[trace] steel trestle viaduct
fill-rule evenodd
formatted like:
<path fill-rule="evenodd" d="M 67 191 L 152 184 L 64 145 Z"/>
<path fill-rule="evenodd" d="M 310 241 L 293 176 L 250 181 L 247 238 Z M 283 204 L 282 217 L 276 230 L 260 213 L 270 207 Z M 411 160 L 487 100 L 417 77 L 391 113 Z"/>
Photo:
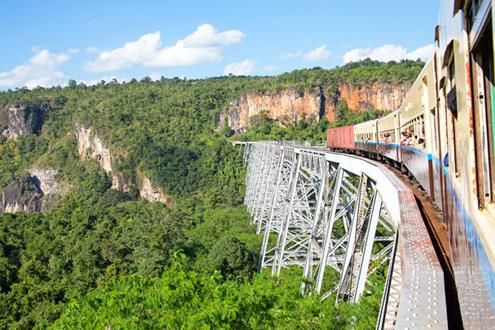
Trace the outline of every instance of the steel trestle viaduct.
<path fill-rule="evenodd" d="M 271 142 L 238 142 L 244 149 L 244 161 L 247 171 L 245 203 L 252 217 L 252 222 L 263 237 L 259 268 L 269 268 L 274 276 L 279 275 L 282 268 L 295 265 L 302 267 L 303 279 L 300 290 L 305 294 L 319 294 L 324 299 L 335 296 L 336 301 L 357 302 L 363 293 L 369 276 L 388 260 L 388 272 L 377 327 L 381 329 L 400 328 L 448 328 L 443 272 L 412 192 L 383 164 L 351 155 L 336 153 L 313 147 Z M 338 284 L 331 285 L 325 279 L 332 272 L 338 275 Z"/>

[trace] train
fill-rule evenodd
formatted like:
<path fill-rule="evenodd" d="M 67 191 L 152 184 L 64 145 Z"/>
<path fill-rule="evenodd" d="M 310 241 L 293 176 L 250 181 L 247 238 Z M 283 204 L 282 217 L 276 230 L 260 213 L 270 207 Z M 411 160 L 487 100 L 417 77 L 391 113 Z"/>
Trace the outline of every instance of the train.
<path fill-rule="evenodd" d="M 434 52 L 432 57 L 428 60 L 398 109 L 380 118 L 352 126 L 332 128 L 327 131 L 327 147 L 334 151 L 358 154 L 398 165 L 414 177 L 441 213 L 443 224 L 447 231 L 450 254 L 449 258 L 456 286 L 461 317 L 464 328 L 483 329 L 495 329 L 495 92 L 494 43 L 493 32 L 495 24 L 494 0 L 441 0 L 438 25 L 434 28 Z"/>

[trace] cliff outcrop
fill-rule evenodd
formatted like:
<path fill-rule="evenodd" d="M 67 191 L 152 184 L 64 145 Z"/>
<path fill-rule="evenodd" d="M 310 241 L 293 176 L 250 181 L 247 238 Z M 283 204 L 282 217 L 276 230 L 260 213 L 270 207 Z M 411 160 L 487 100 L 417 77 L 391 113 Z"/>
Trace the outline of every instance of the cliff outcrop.
<path fill-rule="evenodd" d="M 26 213 L 31 213 L 41 211 L 43 194 L 35 179 L 28 176 L 21 178 L 15 180 L 5 187 L 1 193 L 0 206 L 0 213 L 17 213 L 21 212 Z"/>
<path fill-rule="evenodd" d="M 283 123 L 293 123 L 302 119 L 311 121 L 320 119 L 326 112 L 326 106 L 325 95 L 320 91 L 316 92 L 307 90 L 300 92 L 294 88 L 290 88 L 278 92 L 266 91 L 268 92 L 249 93 L 231 102 L 227 110 L 222 113 L 220 117 L 220 125 L 222 126 L 226 123 L 235 132 L 241 132 L 250 126 L 252 118 L 261 113 L 261 111 L 265 111 L 268 117 Z"/>
<path fill-rule="evenodd" d="M 114 161 L 109 149 L 105 147 L 102 141 L 98 135 L 94 133 L 92 127 L 86 128 L 76 124 L 75 130 L 79 157 L 84 160 L 89 159 L 97 161 L 103 169 L 112 179 L 112 189 L 119 190 L 126 192 L 130 192 L 130 187 L 128 183 L 124 182 L 113 170 L 112 165 Z"/>
<path fill-rule="evenodd" d="M 67 186 L 56 179 L 57 171 L 52 169 L 30 169 L 28 175 L 16 179 L 12 182 L 0 192 L 0 213 L 23 213 L 44 212 L 53 208 L 56 204 L 67 191 Z"/>
<path fill-rule="evenodd" d="M 112 189 L 129 193 L 134 185 L 137 188 L 140 198 L 152 202 L 159 202 L 168 206 L 172 204 L 171 198 L 160 188 L 152 184 L 149 178 L 139 172 L 135 175 L 140 181 L 136 186 L 134 178 L 126 178 L 121 174 L 114 170 L 114 159 L 111 152 L 104 144 L 101 138 L 95 133 L 91 127 L 87 128 L 77 124 L 75 129 L 76 135 L 78 152 L 81 159 L 89 159 L 97 161 L 103 169 L 112 179 Z"/>
<path fill-rule="evenodd" d="M 153 185 L 151 181 L 145 176 L 141 174 L 138 174 L 142 181 L 139 187 L 139 194 L 141 198 L 150 202 L 158 202 L 164 204 L 169 207 L 172 205 L 172 201 L 170 197 L 165 193 L 164 193 L 162 189 Z"/>
<path fill-rule="evenodd" d="M 50 105 L 44 101 L 35 105 L 29 105 L 21 103 L 10 104 L 0 111 L 0 136 L 7 140 L 14 139 L 27 134 L 39 134 L 43 125 L 46 116 L 50 109 Z"/>
<path fill-rule="evenodd" d="M 396 110 L 400 105 L 405 97 L 411 86 L 411 84 L 392 85 L 392 84 L 373 83 L 372 85 L 359 86 L 355 86 L 346 83 L 341 85 L 333 95 L 333 102 L 330 102 L 327 111 L 332 114 L 335 112 L 336 105 L 342 100 L 346 101 L 349 108 L 354 111 L 365 111 L 371 109 L 378 109 L 388 111 Z"/>
<path fill-rule="evenodd" d="M 223 127 L 226 123 L 236 134 L 245 131 L 251 124 L 253 118 L 263 110 L 269 118 L 277 121 L 283 125 L 287 124 L 296 123 L 300 120 L 313 121 L 318 121 L 325 116 L 330 122 L 334 121 L 336 108 L 339 102 L 346 101 L 351 111 L 366 111 L 370 109 L 377 109 L 391 111 L 397 108 L 401 103 L 410 87 L 410 83 L 399 85 L 374 83 L 370 85 L 354 86 L 344 82 L 331 92 L 324 86 L 317 89 L 311 89 L 299 90 L 295 88 L 290 88 L 279 91 L 254 92 L 246 94 L 231 102 L 226 110 L 221 113 L 219 121 L 219 127 Z"/>

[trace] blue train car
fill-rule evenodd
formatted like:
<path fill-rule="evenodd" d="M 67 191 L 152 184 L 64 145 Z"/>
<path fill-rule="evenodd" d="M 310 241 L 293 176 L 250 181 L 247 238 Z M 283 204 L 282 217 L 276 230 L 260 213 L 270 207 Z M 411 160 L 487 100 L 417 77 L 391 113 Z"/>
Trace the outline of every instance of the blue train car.
<path fill-rule="evenodd" d="M 426 64 L 398 110 L 378 120 L 369 121 L 354 126 L 354 139 L 355 151 L 376 158 L 382 157 L 402 165 L 411 173 L 442 212 L 444 224 L 448 232 L 450 253 L 448 257 L 454 274 L 463 326 L 472 329 L 495 329 L 495 70 L 493 33 L 495 20 L 492 4 L 495 0 L 441 0 L 439 23 L 435 28 L 435 51 L 433 56 Z"/>

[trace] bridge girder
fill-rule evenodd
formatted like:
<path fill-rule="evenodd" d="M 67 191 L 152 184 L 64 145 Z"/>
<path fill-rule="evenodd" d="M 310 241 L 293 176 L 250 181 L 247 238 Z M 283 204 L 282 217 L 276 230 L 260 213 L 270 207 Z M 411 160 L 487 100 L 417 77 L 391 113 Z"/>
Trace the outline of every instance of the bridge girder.
<path fill-rule="evenodd" d="M 399 202 L 402 191 L 394 187 L 394 183 L 380 179 L 384 175 L 381 170 L 358 158 L 334 154 L 330 158 L 328 152 L 310 147 L 269 142 L 242 143 L 244 150 L 243 160 L 247 168 L 245 203 L 258 233 L 263 235 L 258 269 L 270 268 L 273 276 L 278 276 L 283 268 L 296 265 L 303 268 L 302 294 L 319 294 L 323 301 L 334 294 L 336 301 L 358 302 L 364 291 L 369 276 L 388 260 L 389 268 L 377 328 L 393 328 L 408 324 L 410 317 L 425 307 L 429 310 L 434 310 L 439 317 L 435 319 L 430 315 L 416 324 L 436 328 L 446 326 L 445 305 L 437 306 L 437 299 L 429 305 L 420 307 L 411 300 L 407 300 L 403 292 L 410 292 L 409 277 L 403 274 L 403 257 L 407 262 L 410 252 L 403 240 L 399 242 L 399 224 L 404 215 Z M 420 277 L 432 282 L 441 290 L 443 284 L 436 282 L 440 277 L 438 261 L 429 259 L 430 265 L 413 276 L 416 286 Z M 426 231 L 423 225 L 414 222 L 406 223 L 403 230 L 409 237 L 424 238 Z M 330 284 L 325 279 L 329 272 L 338 272 L 338 283 Z M 427 247 L 428 253 L 434 250 L 431 245 Z"/>
<path fill-rule="evenodd" d="M 340 273 L 340 282 L 338 286 L 326 288 L 327 292 L 323 295 L 324 299 L 337 290 L 339 299 L 357 302 L 364 289 L 364 285 L 370 272 L 367 267 L 379 257 L 382 264 L 389 258 L 395 236 L 390 223 L 386 226 L 389 230 L 379 235 L 380 249 L 372 255 L 371 251 L 375 241 L 375 234 L 379 219 L 383 222 L 388 222 L 384 216 L 380 217 L 382 206 L 381 198 L 372 181 L 363 174 L 359 176 L 343 169 L 338 164 L 328 162 L 320 152 L 310 151 L 295 152 L 291 147 L 275 147 L 270 144 L 258 144 L 245 148 L 245 158 L 248 165 L 246 204 L 258 233 L 264 233 L 259 268 L 272 268 L 272 275 L 279 275 L 282 268 L 293 265 L 303 266 L 304 281 L 301 285 L 301 290 L 306 293 L 316 292 L 321 294 L 326 267 L 330 267 Z M 270 246 L 270 236 L 276 236 L 276 243 Z"/>

